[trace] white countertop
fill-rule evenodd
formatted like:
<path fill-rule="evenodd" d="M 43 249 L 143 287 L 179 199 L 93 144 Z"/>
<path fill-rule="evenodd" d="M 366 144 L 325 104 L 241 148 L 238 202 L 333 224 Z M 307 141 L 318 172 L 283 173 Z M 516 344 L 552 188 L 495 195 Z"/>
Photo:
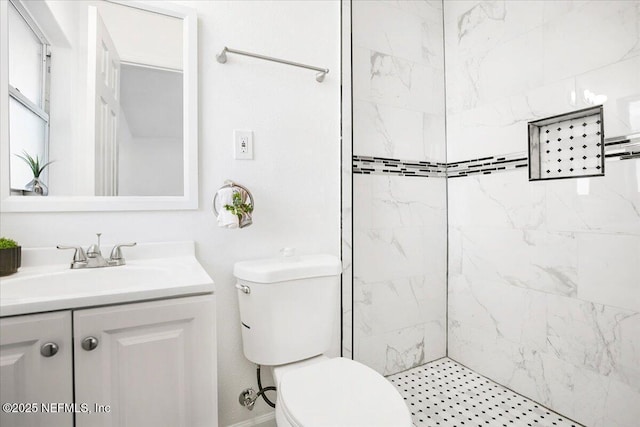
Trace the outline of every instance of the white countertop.
<path fill-rule="evenodd" d="M 172 242 L 166 243 L 140 244 L 132 248 L 123 248 L 123 253 L 128 265 L 112 267 L 73 270 L 69 268 L 74 251 L 60 251 L 54 248 L 46 248 L 22 249 L 22 267 L 13 275 L 0 278 L 0 317 L 57 310 L 83 308 L 104 305 L 214 292 L 214 282 L 195 258 L 194 242 Z M 108 258 L 110 247 L 104 247 L 101 252 Z"/>

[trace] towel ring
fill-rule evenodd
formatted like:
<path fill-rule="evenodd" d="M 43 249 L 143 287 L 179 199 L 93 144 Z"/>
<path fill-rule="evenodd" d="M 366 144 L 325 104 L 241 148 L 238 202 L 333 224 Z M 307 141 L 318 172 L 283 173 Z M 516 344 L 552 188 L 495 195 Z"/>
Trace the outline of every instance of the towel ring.
<path fill-rule="evenodd" d="M 253 196 L 251 192 L 244 186 L 234 182 L 230 180 L 227 180 L 214 196 L 212 206 L 214 214 L 218 216 L 221 209 L 223 209 L 223 206 L 220 206 L 220 202 L 218 200 L 218 193 L 221 189 L 231 187 L 235 192 L 239 190 L 243 190 L 247 195 L 249 199 L 251 206 L 255 207 Z"/>

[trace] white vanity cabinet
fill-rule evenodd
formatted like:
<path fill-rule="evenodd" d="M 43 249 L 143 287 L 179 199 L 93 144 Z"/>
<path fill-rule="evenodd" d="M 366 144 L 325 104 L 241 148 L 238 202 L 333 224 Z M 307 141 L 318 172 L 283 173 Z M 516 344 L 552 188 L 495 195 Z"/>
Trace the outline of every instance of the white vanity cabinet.
<path fill-rule="evenodd" d="M 216 386 L 215 317 L 213 296 L 196 296 L 144 303 L 138 303 L 74 311 L 75 392 L 77 402 L 110 406 L 110 412 L 76 413 L 76 426 L 166 427 L 209 427 L 217 424 Z"/>
<path fill-rule="evenodd" d="M 215 296 L 202 295 L 21 316 L 0 318 L 1 372 L 1 402 L 75 403 L 75 411 L 56 414 L 0 414 L 0 426 L 65 426 L 87 427 L 91 426 L 146 427 L 211 427 L 217 425 Z M 42 345 L 54 341 L 58 347 L 57 353 L 49 357 L 41 355 Z"/>
<path fill-rule="evenodd" d="M 29 426 L 73 426 L 73 412 L 43 413 L 47 408 L 58 409 L 52 405 L 47 407 L 40 405 L 61 402 L 73 402 L 72 350 L 71 311 L 59 312 L 0 318 L 0 399 L 3 406 L 0 416 L 0 425 L 16 427 Z"/>

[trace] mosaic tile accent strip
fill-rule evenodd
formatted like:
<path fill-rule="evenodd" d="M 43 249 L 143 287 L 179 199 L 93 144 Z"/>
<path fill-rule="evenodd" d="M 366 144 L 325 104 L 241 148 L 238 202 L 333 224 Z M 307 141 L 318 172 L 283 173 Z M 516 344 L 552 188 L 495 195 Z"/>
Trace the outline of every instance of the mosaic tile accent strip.
<path fill-rule="evenodd" d="M 604 175 L 604 137 L 603 110 L 602 105 L 557 116 L 529 122 L 529 157 L 530 161 L 529 178 L 532 181 L 538 180 L 598 176 Z"/>
<path fill-rule="evenodd" d="M 444 358 L 388 377 L 404 398 L 412 414 L 413 425 L 417 427 L 433 427 L 437 426 L 448 427 L 530 427 L 585 427 L 580 424 L 564 417 L 541 405 L 509 390 L 448 358 Z"/>
<path fill-rule="evenodd" d="M 528 166 L 527 153 L 521 152 L 498 156 L 492 156 L 476 159 L 467 160 L 459 162 L 455 162 L 447 164 L 447 176 L 451 178 L 494 173 L 512 170 L 520 168 L 524 168 Z"/>
<path fill-rule="evenodd" d="M 446 177 L 447 164 L 424 161 L 402 160 L 398 159 L 353 155 L 353 174 L 387 174 L 403 176 L 434 177 Z"/>
<path fill-rule="evenodd" d="M 480 158 L 448 163 L 442 163 L 423 161 L 416 161 L 354 155 L 352 173 L 357 174 L 387 174 L 405 176 L 430 177 L 441 177 L 454 178 L 477 175 L 505 172 L 528 167 L 528 159 L 526 151 L 496 156 L 489 156 Z M 605 160 L 624 160 L 640 158 L 640 134 L 636 134 L 604 143 Z M 569 154 L 568 162 L 572 161 Z M 596 154 L 596 159 L 600 159 Z"/>
<path fill-rule="evenodd" d="M 605 159 L 629 160 L 628 159 L 640 158 L 640 133 L 619 138 L 613 141 L 605 142 Z"/>

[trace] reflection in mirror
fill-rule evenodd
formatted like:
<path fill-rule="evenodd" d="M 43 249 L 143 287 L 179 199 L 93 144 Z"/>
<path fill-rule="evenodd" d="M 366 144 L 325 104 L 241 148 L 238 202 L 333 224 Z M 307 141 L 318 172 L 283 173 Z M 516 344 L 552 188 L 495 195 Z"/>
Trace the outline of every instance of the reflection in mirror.
<path fill-rule="evenodd" d="M 50 196 L 183 196 L 185 187 L 184 102 L 183 19 L 114 2 L 46 0 L 35 2 L 10 1 L 8 9 L 10 186 L 12 195 L 32 195 L 27 185 L 34 177 L 26 162 L 17 156 L 26 153 L 43 163 L 52 161 L 39 178 L 48 188 Z"/>
<path fill-rule="evenodd" d="M 159 196 L 171 196 L 182 195 L 182 34 L 181 21 L 175 18 L 117 4 L 104 2 L 88 7 L 89 98 L 94 100 L 93 113 L 90 106 L 88 121 L 94 132 L 92 138 L 95 142 L 95 194 L 101 196 L 125 195 L 130 196 L 150 195 Z"/>
<path fill-rule="evenodd" d="M 48 155 L 49 116 L 48 93 L 48 42 L 35 22 L 18 3 L 10 2 L 8 9 L 7 25 L 10 36 L 9 51 L 9 124 L 11 139 L 11 154 L 10 165 L 12 189 L 31 190 L 26 194 L 34 194 L 32 181 L 39 178 L 46 189 L 47 170 L 40 172 L 39 167 L 32 171 L 26 159 L 30 157 L 42 164 L 47 163 Z"/>
<path fill-rule="evenodd" d="M 153 68 L 131 64 L 122 64 L 121 72 L 121 119 L 118 128 L 118 146 L 119 152 L 118 163 L 119 189 L 118 194 L 122 196 L 149 195 L 163 195 L 180 196 L 183 192 L 182 111 L 183 107 L 182 96 L 183 79 L 182 73 L 167 69 Z"/>

